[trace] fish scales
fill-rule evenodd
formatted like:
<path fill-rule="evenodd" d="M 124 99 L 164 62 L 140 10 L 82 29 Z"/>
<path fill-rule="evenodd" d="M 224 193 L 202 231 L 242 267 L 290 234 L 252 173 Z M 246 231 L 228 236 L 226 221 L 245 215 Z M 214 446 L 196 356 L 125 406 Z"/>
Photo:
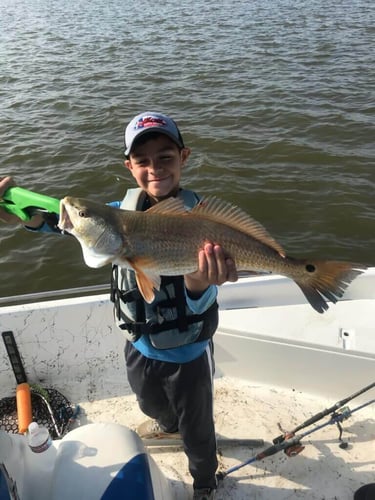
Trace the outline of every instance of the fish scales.
<path fill-rule="evenodd" d="M 216 222 L 194 214 L 188 214 L 181 222 L 181 215 L 167 215 L 149 214 L 142 212 L 125 212 L 122 216 L 127 219 L 133 219 L 132 228 L 129 232 L 132 236 L 127 239 L 127 243 L 124 247 L 124 257 L 142 256 L 152 254 L 158 264 L 158 270 L 164 275 L 184 274 L 195 271 L 197 267 L 197 254 L 206 242 L 216 243 L 222 246 L 227 256 L 234 259 L 239 270 L 260 271 L 271 268 L 273 272 L 286 271 L 291 265 L 274 250 L 258 241 L 254 238 L 227 225 Z"/>

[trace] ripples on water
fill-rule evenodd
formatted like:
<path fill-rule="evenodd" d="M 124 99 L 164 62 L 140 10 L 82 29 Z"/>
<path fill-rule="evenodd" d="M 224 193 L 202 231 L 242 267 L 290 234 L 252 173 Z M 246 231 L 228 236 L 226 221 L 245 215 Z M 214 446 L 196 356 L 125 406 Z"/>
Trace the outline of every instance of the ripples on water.
<path fill-rule="evenodd" d="M 373 249 L 375 244 L 374 171 L 374 7 L 372 1 L 235 1 L 163 2 L 163 6 L 148 1 L 96 0 L 2 0 L 0 7 L 0 142 L 1 160 L 0 175 L 11 174 L 24 187 L 58 197 L 68 194 L 94 197 L 104 202 L 120 198 L 132 181 L 123 168 L 123 126 L 134 114 L 147 109 L 161 110 L 175 116 L 193 153 L 185 174 L 184 184 L 204 194 L 213 193 L 238 204 L 262 222 L 291 254 L 362 260 L 374 264 Z M 1 295 L 108 282 L 109 269 L 91 270 L 83 264 L 80 249 L 74 239 L 24 233 L 23 229 L 1 228 L 0 244 Z"/>

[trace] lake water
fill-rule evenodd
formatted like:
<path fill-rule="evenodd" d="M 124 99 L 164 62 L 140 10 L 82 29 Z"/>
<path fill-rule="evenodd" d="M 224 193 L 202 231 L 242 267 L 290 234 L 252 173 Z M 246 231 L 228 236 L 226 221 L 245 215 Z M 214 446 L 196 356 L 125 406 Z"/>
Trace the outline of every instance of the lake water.
<path fill-rule="evenodd" d="M 125 123 L 142 110 L 157 110 L 173 115 L 193 153 L 184 174 L 184 185 L 203 194 L 214 194 L 240 206 L 264 224 L 290 255 L 353 260 L 374 264 L 375 230 L 374 110 L 375 106 L 375 9 L 373 0 L 332 1 L 274 0 L 170 1 L 159 2 L 128 0 L 0 0 L 0 176 L 11 174 L 22 187 L 60 198 L 66 194 L 90 197 L 103 202 L 120 199 L 133 183 L 123 165 L 123 132 Z M 0 296 L 5 296 L 109 282 L 109 267 L 93 270 L 85 266 L 78 243 L 74 238 L 28 233 L 23 228 L 0 226 Z"/>

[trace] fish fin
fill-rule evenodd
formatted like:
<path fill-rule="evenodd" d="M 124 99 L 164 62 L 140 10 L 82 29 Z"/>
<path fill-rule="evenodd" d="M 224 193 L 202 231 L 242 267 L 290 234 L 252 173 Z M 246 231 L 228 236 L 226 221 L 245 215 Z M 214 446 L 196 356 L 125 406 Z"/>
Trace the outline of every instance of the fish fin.
<path fill-rule="evenodd" d="M 317 312 L 322 313 L 329 309 L 326 300 L 336 303 L 343 295 L 348 286 L 355 278 L 366 270 L 367 266 L 358 263 L 339 261 L 306 261 L 302 261 L 305 267 L 305 275 L 295 280 L 296 284 L 300 287 L 306 298 L 311 305 Z"/>
<path fill-rule="evenodd" d="M 211 196 L 204 199 L 190 211 L 192 213 L 220 223 L 225 223 L 238 230 L 245 233 L 264 244 L 272 248 L 280 254 L 280 256 L 285 257 L 286 253 L 282 246 L 274 239 L 262 225 L 239 208 L 227 202 Z"/>
<path fill-rule="evenodd" d="M 149 267 L 153 261 L 146 259 L 139 258 L 137 259 L 128 259 L 129 263 L 134 270 L 138 288 L 144 299 L 148 303 L 152 303 L 155 297 L 154 290 L 160 290 L 161 278 L 158 274 L 148 269 L 146 273 L 145 268 Z"/>
<path fill-rule="evenodd" d="M 178 198 L 171 197 L 159 202 L 146 211 L 147 213 L 162 214 L 188 214 L 189 212 L 185 207 L 183 201 Z"/>

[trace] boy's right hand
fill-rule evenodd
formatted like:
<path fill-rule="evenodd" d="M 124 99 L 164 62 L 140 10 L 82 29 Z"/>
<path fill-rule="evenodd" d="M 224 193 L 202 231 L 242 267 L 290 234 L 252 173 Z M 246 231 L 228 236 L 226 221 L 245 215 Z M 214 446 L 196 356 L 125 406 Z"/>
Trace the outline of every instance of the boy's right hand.
<path fill-rule="evenodd" d="M 0 207 L 0 220 L 3 222 L 11 224 L 18 224 L 22 223 L 21 219 L 18 217 L 14 215 L 7 212 L 7 211 Z M 10 176 L 5 176 L 7 177 L 0 178 L 0 198 L 1 198 L 8 188 L 12 187 L 16 185 L 14 181 Z"/>
<path fill-rule="evenodd" d="M 227 281 L 234 282 L 238 280 L 238 274 L 234 260 L 225 255 L 223 250 L 220 245 L 207 242 L 198 254 L 198 270 L 193 273 L 184 275 L 185 285 L 190 295 L 199 295 L 211 285 L 221 285 Z"/>
<path fill-rule="evenodd" d="M 40 227 L 43 223 L 43 217 L 39 214 L 32 217 L 29 221 L 25 222 L 15 215 L 8 212 L 0 206 L 0 221 L 4 222 L 8 224 L 21 224 L 26 226 L 30 228 L 36 228 Z M 16 184 L 10 175 L 5 177 L 0 177 L 0 199 L 8 188 L 16 186 Z"/>

